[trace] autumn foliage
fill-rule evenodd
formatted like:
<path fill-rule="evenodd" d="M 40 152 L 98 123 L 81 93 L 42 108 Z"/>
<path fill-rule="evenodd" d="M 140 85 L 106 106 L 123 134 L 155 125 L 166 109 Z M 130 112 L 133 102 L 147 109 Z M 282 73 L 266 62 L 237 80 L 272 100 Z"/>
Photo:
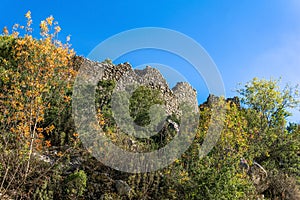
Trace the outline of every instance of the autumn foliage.
<path fill-rule="evenodd" d="M 32 22 L 30 10 L 25 16 L 27 20 L 26 26 L 14 25 L 11 35 L 6 27 L 3 30 L 3 35 L 0 39 L 0 109 L 0 120 L 1 144 L 0 148 L 3 153 L 1 156 L 1 167 L 5 169 L 1 185 L 1 189 L 9 189 L 13 182 L 11 179 L 15 179 L 16 174 L 20 175 L 18 182 L 20 186 L 24 184 L 28 176 L 33 173 L 32 169 L 31 158 L 34 152 L 40 151 L 51 146 L 51 135 L 57 127 L 53 115 L 49 121 L 49 114 L 60 115 L 59 110 L 62 111 L 70 102 L 70 94 L 67 92 L 71 91 L 72 85 L 76 71 L 69 67 L 71 59 L 75 54 L 68 43 L 64 44 L 57 39 L 60 28 L 51 16 L 40 23 L 40 39 L 36 39 L 32 37 L 32 30 L 31 26 Z M 24 31 L 24 35 L 19 34 Z"/>
<path fill-rule="evenodd" d="M 256 78 L 247 83 L 238 90 L 239 98 L 227 99 L 210 95 L 207 101 L 199 106 L 199 125 L 193 143 L 183 155 L 168 166 L 155 172 L 132 174 L 116 171 L 100 163 L 87 152 L 80 143 L 79 136 L 75 130 L 71 112 L 72 90 L 78 67 L 75 63 L 76 59 L 80 60 L 71 48 L 69 42 L 70 38 L 66 37 L 66 44 L 60 41 L 57 36 L 61 29 L 51 16 L 40 22 L 40 38 L 33 38 L 31 13 L 27 12 L 25 16 L 27 20 L 26 25 L 15 24 L 11 31 L 5 27 L 0 38 L 0 198 L 27 199 L 299 199 L 300 171 L 300 125 L 295 123 L 288 123 L 289 109 L 300 106 L 298 88 L 287 87 L 281 91 L 276 80 L 260 80 Z M 114 119 L 111 99 L 116 82 L 109 80 L 99 82 L 96 90 L 95 101 L 99 123 L 108 138 L 125 150 L 133 152 L 147 152 L 167 145 L 176 135 L 177 131 L 174 125 L 166 123 L 158 133 L 146 140 L 129 136 L 120 129 Z M 159 97 L 160 91 L 140 86 L 131 96 L 129 110 L 134 122 L 142 126 L 149 124 L 150 119 L 148 111 L 153 104 L 161 104 L 165 101 Z M 224 125 L 217 143 L 207 156 L 200 158 L 201 149 L 210 127 L 214 127 L 217 122 Z M 225 117 L 217 116 L 212 120 L 213 103 L 224 107 L 226 111 Z M 125 182 L 131 190 L 126 194 L 117 192 L 116 183 Z M 180 126 L 180 121 L 174 114 L 167 118 Z M 44 158 L 50 157 L 52 152 L 56 153 L 49 161 Z"/>

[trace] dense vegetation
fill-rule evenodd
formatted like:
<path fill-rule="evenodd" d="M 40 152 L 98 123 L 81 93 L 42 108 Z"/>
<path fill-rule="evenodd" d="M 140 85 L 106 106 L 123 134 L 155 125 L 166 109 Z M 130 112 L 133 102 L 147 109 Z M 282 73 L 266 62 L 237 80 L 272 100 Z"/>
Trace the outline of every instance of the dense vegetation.
<path fill-rule="evenodd" d="M 281 91 L 278 80 L 260 80 L 255 78 L 238 89 L 239 97 L 225 100 L 226 115 L 221 136 L 217 144 L 209 154 L 203 158 L 199 159 L 199 151 L 211 122 L 211 103 L 223 103 L 223 97 L 210 96 L 207 102 L 199 106 L 200 120 L 195 140 L 188 150 L 170 166 L 155 172 L 134 174 L 119 172 L 103 165 L 88 154 L 81 144 L 74 127 L 71 112 L 72 85 L 77 72 L 74 56 L 69 44 L 64 44 L 56 38 L 60 28 L 51 16 L 40 23 L 41 39 L 32 38 L 30 12 L 27 12 L 27 26 L 15 25 L 11 34 L 4 28 L 0 41 L 0 182 L 0 199 L 7 199 L 128 199 L 296 199 L 300 199 L 299 187 L 300 183 L 300 125 L 293 123 L 287 124 L 288 110 L 299 105 L 297 88 L 287 87 Z M 99 124 L 114 143 L 129 151 L 150 151 L 165 145 L 177 134 L 172 125 L 165 126 L 157 135 L 145 140 L 133 138 L 119 130 L 114 120 L 111 108 L 111 96 L 116 83 L 112 81 L 100 81 L 98 87 L 95 103 L 97 108 Z M 150 124 L 148 109 L 155 104 L 163 104 L 158 91 L 139 86 L 130 99 L 130 115 L 139 126 Z M 169 116 L 173 121 L 178 122 L 175 116 Z M 117 185 L 123 185 L 122 189 Z"/>

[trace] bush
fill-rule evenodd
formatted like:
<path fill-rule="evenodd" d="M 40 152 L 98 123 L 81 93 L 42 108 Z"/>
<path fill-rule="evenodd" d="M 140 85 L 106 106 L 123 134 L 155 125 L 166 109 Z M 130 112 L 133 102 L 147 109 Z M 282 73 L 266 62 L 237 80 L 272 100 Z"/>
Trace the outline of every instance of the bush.
<path fill-rule="evenodd" d="M 34 156 L 43 150 L 52 146 L 55 141 L 51 140 L 53 134 L 60 134 L 63 125 L 61 125 L 70 103 L 70 93 L 74 77 L 76 73 L 69 65 L 74 53 L 69 47 L 69 44 L 64 44 L 55 38 L 60 31 L 60 27 L 56 25 L 52 16 L 41 22 L 41 39 L 34 39 L 31 34 L 31 27 L 32 20 L 29 11 L 26 15 L 27 23 L 26 27 L 15 24 L 12 34 L 9 35 L 6 27 L 4 30 L 4 36 L 0 36 L 0 102 L 0 151 L 3 152 L 0 156 L 0 162 L 3 167 L 0 171 L 0 189 L 1 193 L 11 193 L 19 197 L 26 196 L 27 185 L 35 178 L 38 171 L 47 171 L 48 166 Z M 25 33 L 22 37 L 17 30 L 18 27 L 22 32 L 25 28 Z M 38 176 L 41 180 L 44 177 Z M 37 179 L 33 182 L 40 182 Z M 53 29 L 53 33 L 48 32 Z"/>
<path fill-rule="evenodd" d="M 79 170 L 78 172 L 75 172 L 69 175 L 66 180 L 65 183 L 65 191 L 68 198 L 71 199 L 77 198 L 82 196 L 86 188 L 87 182 L 87 176 L 83 170 Z"/>

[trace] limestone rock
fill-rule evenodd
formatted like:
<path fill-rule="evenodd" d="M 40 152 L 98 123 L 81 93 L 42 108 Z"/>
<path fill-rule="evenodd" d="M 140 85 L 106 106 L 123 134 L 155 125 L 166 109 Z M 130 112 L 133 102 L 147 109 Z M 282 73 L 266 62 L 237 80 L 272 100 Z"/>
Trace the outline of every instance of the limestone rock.
<path fill-rule="evenodd" d="M 165 79 L 161 73 L 156 69 L 152 67 L 148 66 L 144 69 L 140 70 L 136 69 L 134 70 L 128 62 L 116 65 L 108 62 L 95 62 L 85 58 L 79 57 L 74 59 L 76 61 L 72 61 L 77 65 L 74 68 L 78 69 L 83 67 L 89 70 L 89 75 L 94 75 L 101 74 L 103 80 L 113 80 L 117 82 L 116 89 L 120 91 L 124 91 L 128 85 L 143 85 L 160 91 L 165 101 L 165 111 L 167 115 L 174 114 L 178 116 L 180 113 L 179 105 L 184 102 L 189 104 L 196 112 L 198 111 L 197 94 L 195 90 L 187 83 L 181 82 L 176 85 L 173 89 L 170 89 Z M 100 81 L 95 79 L 90 82 Z"/>
<path fill-rule="evenodd" d="M 117 191 L 119 195 L 126 195 L 130 192 L 131 188 L 130 187 L 125 181 L 121 180 L 116 180 L 115 182 L 115 186 Z"/>

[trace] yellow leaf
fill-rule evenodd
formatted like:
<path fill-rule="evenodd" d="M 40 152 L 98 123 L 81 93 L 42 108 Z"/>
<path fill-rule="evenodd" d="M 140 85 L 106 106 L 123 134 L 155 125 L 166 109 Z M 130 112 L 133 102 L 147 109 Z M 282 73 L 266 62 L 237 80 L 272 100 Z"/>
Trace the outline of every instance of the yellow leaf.
<path fill-rule="evenodd" d="M 25 15 L 26 18 L 29 19 L 31 18 L 31 11 L 28 11 Z"/>
<path fill-rule="evenodd" d="M 51 141 L 47 140 L 46 139 L 45 143 L 47 147 L 51 147 Z"/>
<path fill-rule="evenodd" d="M 60 26 L 57 26 L 54 28 L 56 33 L 59 33 L 61 30 Z"/>
<path fill-rule="evenodd" d="M 46 18 L 47 23 L 51 26 L 52 24 L 54 19 L 52 15 L 50 17 Z"/>
<path fill-rule="evenodd" d="M 8 35 L 9 33 L 9 32 L 6 26 L 2 29 L 4 30 L 2 31 L 4 35 Z"/>

